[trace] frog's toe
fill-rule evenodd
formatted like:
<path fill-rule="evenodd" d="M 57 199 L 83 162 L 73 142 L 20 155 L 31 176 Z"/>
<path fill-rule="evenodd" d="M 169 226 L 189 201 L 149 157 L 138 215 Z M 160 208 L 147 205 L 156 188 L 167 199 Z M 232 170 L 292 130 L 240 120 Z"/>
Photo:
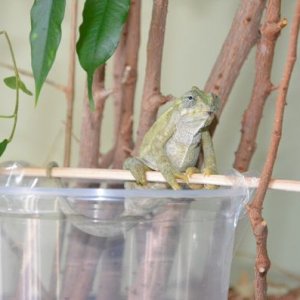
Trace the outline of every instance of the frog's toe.
<path fill-rule="evenodd" d="M 200 173 L 200 170 L 196 167 L 188 167 L 185 172 L 185 174 L 186 174 L 189 179 L 193 174 Z"/>
<path fill-rule="evenodd" d="M 217 173 L 213 170 L 209 168 L 205 168 L 202 170 L 202 174 L 205 176 L 209 176 Z M 211 190 L 217 189 L 220 187 L 216 185 L 205 184 L 204 187 L 204 189 Z"/>
<path fill-rule="evenodd" d="M 147 184 L 147 180 L 143 178 L 135 177 L 136 183 L 137 184 L 141 186 L 146 186 Z"/>
<path fill-rule="evenodd" d="M 146 172 L 147 171 L 143 168 L 137 168 L 133 170 L 131 170 L 131 172 L 135 179 L 137 184 L 143 186 L 147 185 Z"/>
<path fill-rule="evenodd" d="M 125 169 L 129 170 L 135 179 L 137 184 L 143 186 L 144 186 L 147 184 L 146 173 L 149 169 L 144 163 L 134 157 L 130 157 L 132 158 L 128 158 L 124 163 L 124 169 Z"/>
<path fill-rule="evenodd" d="M 199 169 L 196 167 L 188 167 L 185 172 L 186 175 L 189 180 L 190 178 L 193 174 L 200 173 L 200 169 Z M 187 184 L 189 188 L 194 190 L 203 189 L 203 185 L 201 184 L 193 184 L 189 182 L 187 182 Z"/>
<path fill-rule="evenodd" d="M 214 190 L 219 188 L 219 186 L 215 185 L 204 185 L 204 189 L 209 190 Z"/>
<path fill-rule="evenodd" d="M 180 172 L 172 166 L 166 165 L 161 165 L 159 169 L 166 181 L 171 187 L 172 189 L 177 190 L 181 189 L 181 187 L 179 183 L 178 184 L 177 179 L 180 179 L 187 183 L 188 179 L 186 175 L 186 174 Z"/>
<path fill-rule="evenodd" d="M 175 175 L 174 173 L 175 178 L 183 180 L 185 183 L 188 183 L 188 175 L 185 173 L 176 172 Z"/>
<path fill-rule="evenodd" d="M 201 173 L 205 176 L 209 176 L 215 174 L 216 174 L 216 172 L 210 168 L 203 168 L 202 172 Z"/>
<path fill-rule="evenodd" d="M 189 183 L 188 186 L 190 189 L 195 190 L 200 190 L 204 188 L 204 185 L 202 184 L 193 184 Z"/>
<path fill-rule="evenodd" d="M 168 174 L 168 176 L 165 176 L 165 178 L 167 182 L 171 187 L 172 189 L 176 190 L 180 190 L 181 188 L 181 187 L 177 181 L 176 179 L 181 179 L 185 181 L 186 179 L 186 178 L 185 174 L 179 173 L 180 172 L 176 173 Z"/>
<path fill-rule="evenodd" d="M 175 190 L 180 190 L 181 188 L 181 187 L 176 181 L 176 179 L 173 183 L 169 183 L 172 189 Z"/>

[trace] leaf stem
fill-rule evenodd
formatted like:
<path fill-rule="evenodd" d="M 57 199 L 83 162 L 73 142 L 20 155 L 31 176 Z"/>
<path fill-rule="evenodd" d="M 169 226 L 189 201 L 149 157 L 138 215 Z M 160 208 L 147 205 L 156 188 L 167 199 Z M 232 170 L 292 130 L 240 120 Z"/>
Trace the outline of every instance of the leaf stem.
<path fill-rule="evenodd" d="M 16 61 L 12 45 L 9 37 L 6 31 L 0 31 L 0 35 L 4 35 L 6 40 L 8 44 L 9 50 L 13 64 L 13 69 L 15 74 L 16 80 L 16 99 L 14 111 L 12 115 L 8 116 L 0 116 L 2 118 L 14 118 L 14 121 L 12 130 L 10 135 L 8 139 L 8 143 L 12 141 L 15 132 L 18 118 L 19 99 L 20 81 L 19 73 L 17 67 Z"/>
<path fill-rule="evenodd" d="M 15 117 L 15 114 L 11 114 L 13 115 L 0 115 L 0 118 L 5 119 L 10 119 Z"/>

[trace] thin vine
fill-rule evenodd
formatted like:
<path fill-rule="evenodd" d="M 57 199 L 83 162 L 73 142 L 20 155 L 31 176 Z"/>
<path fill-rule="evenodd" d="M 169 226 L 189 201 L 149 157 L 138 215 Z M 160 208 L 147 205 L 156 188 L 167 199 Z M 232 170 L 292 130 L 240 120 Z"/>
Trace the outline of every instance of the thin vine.
<path fill-rule="evenodd" d="M 7 42 L 13 65 L 14 74 L 16 75 L 9 77 L 8 77 L 4 79 L 4 83 L 10 88 L 16 90 L 16 98 L 14 110 L 12 114 L 10 115 L 0 115 L 1 120 L 2 119 L 13 119 L 13 124 L 11 132 L 9 136 L 9 137 L 3 139 L 0 143 L 0 157 L 4 153 L 7 146 L 12 140 L 14 136 L 16 129 L 18 117 L 19 103 L 19 98 L 20 90 L 29 95 L 33 95 L 32 94 L 21 80 L 18 70 L 14 53 L 12 45 L 9 37 L 6 31 L 0 31 L 0 35 L 4 36 Z"/>

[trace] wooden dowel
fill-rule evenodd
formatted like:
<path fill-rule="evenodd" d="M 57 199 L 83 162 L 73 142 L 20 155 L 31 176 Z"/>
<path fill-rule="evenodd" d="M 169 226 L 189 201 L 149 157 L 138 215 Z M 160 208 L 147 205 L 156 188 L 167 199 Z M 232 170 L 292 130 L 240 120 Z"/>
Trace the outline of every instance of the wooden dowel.
<path fill-rule="evenodd" d="M 109 169 L 99 169 L 77 168 L 68 168 L 54 167 L 51 171 L 51 177 L 55 178 L 70 179 L 79 179 L 95 181 L 95 180 L 114 181 L 133 181 L 134 179 L 130 172 L 125 170 Z M 210 184 L 224 186 L 229 186 L 234 185 L 237 180 L 243 180 L 247 186 L 254 188 L 258 186 L 259 178 L 255 177 L 247 177 L 216 175 L 205 176 L 201 174 L 195 174 L 190 177 L 189 182 L 195 184 Z M 10 169 L 0 168 L 0 175 L 21 175 L 31 177 L 45 177 L 49 176 L 49 169 L 45 168 L 22 168 Z M 280 179 L 272 179 L 269 185 L 269 189 L 288 191 L 296 192 L 300 192 L 300 181 Z M 150 182 L 166 182 L 160 172 L 149 171 L 147 174 L 147 180 Z M 177 180 L 181 182 L 183 181 Z"/>

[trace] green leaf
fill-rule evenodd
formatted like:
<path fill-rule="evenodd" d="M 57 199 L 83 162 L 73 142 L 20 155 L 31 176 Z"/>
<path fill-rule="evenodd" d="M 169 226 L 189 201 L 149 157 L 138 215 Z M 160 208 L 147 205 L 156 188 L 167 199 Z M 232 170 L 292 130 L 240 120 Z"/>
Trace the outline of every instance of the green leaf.
<path fill-rule="evenodd" d="M 0 144 L 0 155 L 1 157 L 4 152 L 9 142 L 7 139 L 4 139 Z"/>
<path fill-rule="evenodd" d="M 17 88 L 17 80 L 16 76 L 12 76 L 4 79 L 4 83 L 10 88 L 16 90 Z M 32 96 L 32 92 L 25 86 L 24 82 L 23 82 L 19 79 L 18 87 L 26 94 Z"/>
<path fill-rule="evenodd" d="M 94 107 L 92 92 L 92 86 L 94 71 L 108 60 L 115 50 L 118 44 L 123 26 L 127 17 L 130 5 L 130 0 L 86 0 L 83 11 L 83 20 L 79 30 L 80 34 L 77 44 L 77 52 L 81 66 L 87 72 L 88 84 L 88 91 L 90 106 Z"/>
<path fill-rule="evenodd" d="M 65 6 L 65 0 L 35 0 L 31 10 L 31 30 L 30 34 L 31 54 L 33 75 L 35 80 L 35 103 L 37 103 L 40 92 L 44 82 L 53 64 L 61 38 L 61 24 L 64 16 Z"/>

